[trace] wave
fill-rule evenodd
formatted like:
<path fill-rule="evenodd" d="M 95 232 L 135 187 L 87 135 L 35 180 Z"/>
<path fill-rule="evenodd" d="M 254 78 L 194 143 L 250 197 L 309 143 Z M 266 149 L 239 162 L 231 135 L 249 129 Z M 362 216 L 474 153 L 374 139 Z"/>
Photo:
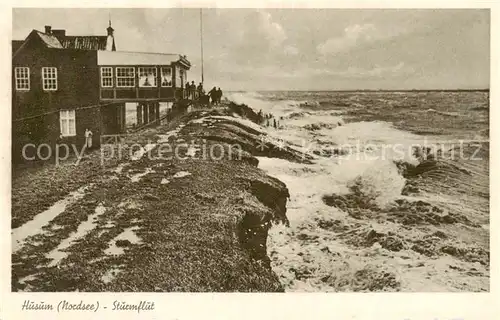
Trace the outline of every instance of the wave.
<path fill-rule="evenodd" d="M 289 99 L 275 100 L 259 93 L 245 93 L 234 97 L 235 102 L 244 103 L 256 110 L 272 113 L 279 118 L 280 129 L 267 128 L 267 133 L 277 139 L 281 139 L 312 156 L 312 164 L 293 163 L 282 159 L 259 158 L 259 167 L 285 183 L 289 189 L 291 198 L 287 205 L 287 215 L 290 221 L 290 230 L 277 226 L 271 227 L 268 248 L 274 270 L 279 276 L 288 291 L 337 291 L 346 289 L 340 282 L 357 277 L 354 266 L 373 262 L 376 267 L 360 270 L 364 274 L 373 274 L 383 269 L 383 275 L 391 275 L 382 287 L 391 291 L 397 286 L 392 275 L 397 274 L 397 270 L 388 266 L 397 264 L 397 259 L 388 264 L 372 246 L 375 242 L 393 254 L 404 249 L 409 244 L 414 251 L 424 255 L 438 254 L 441 249 L 432 245 L 428 240 L 412 243 L 413 239 L 397 229 L 386 231 L 396 224 L 403 225 L 403 229 L 415 225 L 435 225 L 462 223 L 472 227 L 477 225 L 467 217 L 484 204 L 470 197 L 465 204 L 457 200 L 466 195 L 476 195 L 485 199 L 489 193 L 483 162 L 449 160 L 442 156 L 450 154 L 452 147 L 447 145 L 432 149 L 426 149 L 423 136 L 396 128 L 390 121 L 367 121 L 349 122 L 344 119 L 346 109 L 343 105 L 337 109 L 333 100 L 328 109 L 318 108 L 316 104 L 302 105 L 306 101 Z M 347 110 L 370 109 L 369 101 L 364 101 L 364 106 L 351 103 Z M 450 117 L 460 114 L 429 109 L 423 112 L 435 113 Z M 488 158 L 490 146 L 486 143 L 479 155 Z M 363 247 L 366 251 L 358 255 L 352 255 L 352 247 Z M 466 252 L 453 249 L 451 241 L 444 250 L 453 253 Z M 463 154 L 470 155 L 475 151 L 471 145 Z M 482 254 L 477 261 L 487 261 Z M 340 240 L 350 244 L 348 250 Z M 364 260 L 363 256 L 367 251 L 370 257 Z M 357 290 L 354 284 L 349 284 L 350 289 Z M 438 236 L 448 236 L 441 232 Z"/>
<path fill-rule="evenodd" d="M 299 111 L 297 112 L 293 112 L 288 115 L 287 116 L 286 118 L 290 119 L 294 119 L 301 118 L 305 116 L 311 115 L 312 113 L 304 111 Z"/>
<path fill-rule="evenodd" d="M 306 108 L 316 108 L 321 106 L 321 104 L 317 101 L 297 101 L 299 107 Z"/>

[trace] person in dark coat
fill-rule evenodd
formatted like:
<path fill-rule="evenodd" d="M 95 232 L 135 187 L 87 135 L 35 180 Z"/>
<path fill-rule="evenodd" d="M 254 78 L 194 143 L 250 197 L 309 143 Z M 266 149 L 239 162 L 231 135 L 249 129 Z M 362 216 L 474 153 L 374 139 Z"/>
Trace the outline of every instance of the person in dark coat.
<path fill-rule="evenodd" d="M 198 94 L 201 97 L 204 93 L 203 84 L 200 82 L 197 88 Z M 193 84 L 194 86 L 194 81 Z"/>
<path fill-rule="evenodd" d="M 220 104 L 221 103 L 221 99 L 223 94 L 221 89 L 220 88 L 219 86 L 217 92 L 216 98 L 217 96 L 217 104 Z"/>
<path fill-rule="evenodd" d="M 195 99 L 196 86 L 194 82 L 195 81 L 192 81 L 189 87 L 189 90 L 193 100 L 194 99 Z"/>
<path fill-rule="evenodd" d="M 208 93 L 211 99 L 212 104 L 216 105 L 217 103 L 217 92 L 216 87 L 213 87 Z"/>
<path fill-rule="evenodd" d="M 191 87 L 189 82 L 186 82 L 185 87 L 185 95 L 187 99 L 189 99 L 191 94 L 190 95 Z"/>

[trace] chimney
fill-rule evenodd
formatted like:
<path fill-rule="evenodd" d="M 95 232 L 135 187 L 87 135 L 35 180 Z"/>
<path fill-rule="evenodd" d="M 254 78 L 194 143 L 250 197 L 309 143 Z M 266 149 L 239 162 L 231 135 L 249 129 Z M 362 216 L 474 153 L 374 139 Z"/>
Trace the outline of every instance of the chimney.
<path fill-rule="evenodd" d="M 65 37 L 66 33 L 66 30 L 62 29 L 54 29 L 53 31 L 52 29 L 52 34 L 57 37 Z"/>
<path fill-rule="evenodd" d="M 45 33 L 47 34 L 51 34 L 51 26 L 47 25 L 45 27 Z"/>

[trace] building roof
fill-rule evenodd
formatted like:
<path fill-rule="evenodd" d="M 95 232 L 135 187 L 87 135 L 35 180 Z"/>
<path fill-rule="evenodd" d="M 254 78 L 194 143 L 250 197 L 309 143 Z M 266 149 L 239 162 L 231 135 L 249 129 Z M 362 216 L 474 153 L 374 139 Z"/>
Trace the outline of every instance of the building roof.
<path fill-rule="evenodd" d="M 64 36 L 58 38 L 63 48 L 70 49 L 95 50 L 106 50 L 107 46 L 108 36 Z"/>
<path fill-rule="evenodd" d="M 23 42 L 18 40 L 12 42 L 13 48 L 13 58 L 33 37 L 38 37 L 47 48 L 60 49 L 95 50 L 98 56 L 98 65 L 125 65 L 129 66 L 138 65 L 169 65 L 175 61 L 189 69 L 192 66 L 185 56 L 178 54 L 158 53 L 138 52 L 116 51 L 115 43 L 113 33 L 113 29 L 110 24 L 107 30 L 108 36 L 65 36 L 65 30 L 51 30 L 51 26 L 46 26 L 46 32 L 44 33 L 34 29 Z"/>
<path fill-rule="evenodd" d="M 46 33 L 37 30 L 33 30 L 24 41 L 20 40 L 15 40 L 12 42 L 13 50 L 13 55 L 26 43 L 35 36 L 37 36 L 47 48 L 66 49 L 93 50 L 116 50 L 115 41 L 112 33 L 105 36 L 65 36 L 65 30 L 58 30 L 58 34 L 50 32 Z"/>
<path fill-rule="evenodd" d="M 176 62 L 184 58 L 179 54 L 171 54 L 155 53 L 137 52 L 115 51 L 98 51 L 98 57 L 97 59 L 98 65 L 125 65 L 129 66 L 138 65 L 168 65 L 174 62 Z"/>
<path fill-rule="evenodd" d="M 57 48 L 61 49 L 64 48 L 58 38 L 53 35 L 40 32 L 40 31 L 35 30 L 38 35 L 43 42 L 45 43 L 48 48 Z"/>
<path fill-rule="evenodd" d="M 52 35 L 43 33 L 33 29 L 24 41 L 18 40 L 13 40 L 13 58 L 26 46 L 34 39 L 38 38 L 47 48 L 52 48 L 63 49 L 62 45 L 56 37 Z M 15 44 L 20 46 L 14 50 Z"/>

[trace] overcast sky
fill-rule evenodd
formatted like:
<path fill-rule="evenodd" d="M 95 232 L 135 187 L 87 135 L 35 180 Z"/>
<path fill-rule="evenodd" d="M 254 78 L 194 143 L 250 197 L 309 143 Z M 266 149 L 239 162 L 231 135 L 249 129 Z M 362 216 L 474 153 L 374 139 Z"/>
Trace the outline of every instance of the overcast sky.
<path fill-rule="evenodd" d="M 205 87 L 217 85 L 229 90 L 333 90 L 356 89 L 428 89 L 489 88 L 490 17 L 489 10 L 453 10 L 449 9 L 435 10 L 283 9 L 203 9 Z M 200 47 L 200 10 L 195 9 L 39 9 L 26 8 L 13 10 L 13 39 L 24 39 L 32 29 L 43 31 L 46 24 L 56 29 L 66 29 L 68 35 L 105 35 L 110 15 L 115 32 L 117 50 L 132 51 L 144 51 L 186 54 L 193 65 L 188 75 L 189 80 L 200 81 L 201 60 Z"/>

